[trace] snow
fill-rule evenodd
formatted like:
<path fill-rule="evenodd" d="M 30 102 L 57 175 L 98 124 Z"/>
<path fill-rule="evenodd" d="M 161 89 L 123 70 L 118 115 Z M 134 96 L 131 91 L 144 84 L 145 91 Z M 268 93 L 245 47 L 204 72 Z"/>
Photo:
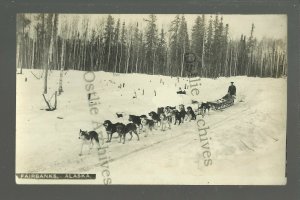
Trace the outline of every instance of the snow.
<path fill-rule="evenodd" d="M 176 95 L 179 86 L 184 89 L 185 84 L 190 85 L 187 78 L 173 78 L 164 76 L 139 74 L 117 74 L 102 72 L 95 72 L 94 90 L 100 98 L 99 104 L 95 106 L 99 109 L 98 115 L 91 115 L 87 97 L 86 82 L 83 71 L 69 71 L 64 75 L 63 86 L 64 92 L 58 98 L 58 109 L 54 111 L 46 111 L 46 105 L 42 97 L 43 87 L 43 79 L 37 80 L 30 71 L 38 75 L 43 72 L 36 70 L 23 70 L 23 75 L 17 75 L 16 135 L 16 173 L 97 173 L 97 180 L 68 180 L 68 182 L 49 180 L 29 180 L 17 179 L 17 183 L 46 184 L 65 183 L 78 184 L 103 184 L 103 173 L 104 167 L 100 165 L 99 156 L 95 147 L 89 155 L 86 147 L 83 152 L 84 156 L 79 156 L 81 142 L 78 138 L 79 130 L 92 130 L 94 126 L 93 121 L 100 123 L 107 119 L 113 122 L 119 122 L 127 123 L 128 114 L 142 115 L 155 110 L 160 106 L 174 106 L 182 103 L 186 105 L 191 104 L 191 100 L 204 101 L 213 101 L 224 96 L 231 81 L 237 86 L 237 98 L 234 105 L 221 111 L 212 111 L 203 118 L 207 128 L 208 145 L 211 155 L 212 165 L 205 166 L 203 154 L 205 150 L 199 138 L 199 131 L 195 121 L 185 123 L 179 126 L 173 125 L 171 129 L 166 131 L 155 130 L 146 137 L 144 133 L 140 133 L 140 142 L 134 134 L 132 141 L 128 141 L 129 135 L 125 144 L 118 143 L 119 140 L 115 134 L 111 143 L 103 143 L 109 160 L 108 167 L 112 184 L 178 184 L 182 185 L 231 184 L 267 184 L 280 185 L 286 183 L 285 175 L 287 80 L 283 78 L 277 79 L 272 78 L 238 77 L 221 77 L 217 79 L 201 78 L 198 88 L 201 94 L 192 97 L 189 88 L 186 95 Z M 59 71 L 53 71 L 49 74 L 47 99 L 58 89 Z M 123 119 L 116 116 L 116 112 L 124 113 Z M 105 129 L 97 129 L 106 137 Z M 124 83 L 125 88 L 117 87 Z M 154 89 L 157 95 L 154 97 Z M 133 98 L 136 92 L 137 98 Z M 51 103 L 55 102 L 53 97 Z"/>

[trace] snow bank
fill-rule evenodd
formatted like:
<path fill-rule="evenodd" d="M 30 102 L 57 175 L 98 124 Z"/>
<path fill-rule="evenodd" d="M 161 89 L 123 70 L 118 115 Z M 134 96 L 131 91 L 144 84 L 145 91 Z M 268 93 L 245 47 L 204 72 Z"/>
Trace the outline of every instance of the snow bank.
<path fill-rule="evenodd" d="M 124 145 L 118 143 L 115 137 L 109 147 L 109 154 L 112 160 L 110 165 L 114 183 L 143 183 L 147 184 L 156 182 L 170 184 L 206 184 L 211 183 L 220 184 L 224 183 L 229 184 L 233 176 L 240 180 L 242 184 L 251 184 L 251 180 L 257 183 L 257 179 L 251 179 L 246 177 L 265 177 L 265 183 L 270 181 L 283 183 L 285 162 L 286 96 L 286 79 L 238 77 L 211 79 L 201 78 L 199 87 L 200 95 L 192 96 L 187 88 L 187 95 L 177 95 L 176 92 L 180 86 L 183 90 L 188 83 L 188 79 L 180 79 L 168 77 L 139 74 L 115 74 L 103 72 L 95 72 L 94 89 L 100 97 L 98 108 L 100 112 L 96 118 L 90 115 L 87 98 L 86 83 L 83 77 L 84 72 L 76 71 L 69 71 L 64 75 L 63 86 L 64 92 L 58 99 L 58 109 L 51 112 L 45 111 L 46 105 L 42 97 L 43 81 L 35 78 L 30 71 L 38 75 L 41 71 L 24 69 L 22 75 L 17 75 L 16 136 L 16 172 L 54 172 L 58 173 L 85 172 L 99 172 L 96 149 L 91 154 L 79 157 L 80 143 L 78 139 L 79 129 L 88 130 L 93 130 L 92 121 L 102 122 L 107 119 L 118 122 L 128 123 L 128 114 L 146 114 L 160 106 L 186 104 L 190 104 L 191 100 L 204 101 L 212 101 L 220 98 L 226 94 L 230 82 L 234 81 L 237 88 L 237 97 L 235 105 L 222 111 L 212 111 L 204 118 L 209 127 L 210 143 L 213 165 L 210 169 L 202 165 L 201 151 L 196 122 L 189 122 L 179 126 L 172 126 L 171 130 L 165 132 L 155 131 L 146 138 L 141 135 L 141 141 L 129 141 Z M 47 99 L 58 89 L 59 71 L 52 71 L 49 76 Z M 117 118 L 116 112 L 124 113 L 124 118 Z M 219 177 L 230 176 L 229 180 Z M 211 177 L 216 177 L 213 182 Z"/>

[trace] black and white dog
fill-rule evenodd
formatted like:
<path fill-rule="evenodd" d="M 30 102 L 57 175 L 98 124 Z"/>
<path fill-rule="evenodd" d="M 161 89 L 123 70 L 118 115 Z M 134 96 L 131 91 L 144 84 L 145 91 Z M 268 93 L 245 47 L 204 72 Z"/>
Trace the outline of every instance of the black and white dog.
<path fill-rule="evenodd" d="M 125 144 L 125 138 L 127 133 L 129 133 L 131 136 L 132 137 L 128 140 L 131 140 L 133 136 L 132 135 L 132 131 L 137 137 L 139 141 L 139 136 L 137 132 L 137 128 L 135 124 L 133 123 L 129 123 L 126 125 L 125 125 L 121 123 L 119 123 L 116 127 L 118 133 L 120 138 L 120 142 L 119 140 L 120 143 L 122 138 L 123 138 L 123 144 Z"/>
<path fill-rule="evenodd" d="M 154 127 L 154 123 L 155 124 L 153 120 L 149 119 L 146 119 L 148 118 L 144 115 L 141 116 L 141 122 L 143 127 L 142 131 L 143 129 L 143 132 L 146 132 L 146 129 L 146 128 L 151 131 L 152 131 Z M 148 134 L 146 133 L 145 135 L 146 138 Z"/>
<path fill-rule="evenodd" d="M 172 123 L 173 120 L 174 122 L 173 118 L 173 114 L 172 113 L 175 108 L 175 107 L 166 106 L 164 110 L 164 114 L 165 114 L 170 124 L 171 123 Z"/>
<path fill-rule="evenodd" d="M 158 125 L 160 122 L 160 118 L 159 114 L 155 113 L 157 112 L 151 111 L 151 112 L 147 114 L 150 116 L 157 126 L 160 126 Z"/>
<path fill-rule="evenodd" d="M 98 147 L 98 151 L 100 148 L 99 140 L 98 135 L 98 133 L 94 131 L 88 131 L 90 132 L 84 131 L 83 132 L 80 128 L 79 137 L 79 139 L 83 140 L 82 141 L 81 152 L 80 150 L 79 156 L 83 155 L 82 154 L 83 147 L 85 144 L 89 145 L 89 152 L 90 154 L 90 150 L 93 148 L 94 142 L 95 141 Z"/>
<path fill-rule="evenodd" d="M 167 127 L 168 124 L 168 128 L 171 129 L 171 124 L 170 126 L 171 123 L 168 119 L 165 113 L 160 113 L 160 119 L 161 127 L 161 131 L 165 131 Z"/>
<path fill-rule="evenodd" d="M 107 141 L 105 142 L 110 142 L 112 138 L 113 133 L 117 132 L 116 131 L 116 126 L 121 123 L 118 123 L 114 124 L 109 120 L 105 120 L 103 124 L 106 130 L 108 137 Z"/>
<path fill-rule="evenodd" d="M 138 129 L 142 129 L 141 118 L 140 116 L 133 115 L 129 115 L 129 117 L 128 121 L 132 122 L 133 123 L 138 127 L 140 128 Z"/>
<path fill-rule="evenodd" d="M 183 117 L 179 111 L 175 109 L 175 110 L 172 111 L 172 114 L 174 118 L 174 125 L 176 125 L 178 123 L 179 126 L 182 122 L 182 119 Z"/>
<path fill-rule="evenodd" d="M 196 116 L 191 106 L 188 106 L 187 109 L 187 113 L 188 119 L 189 121 L 194 120 L 196 120 Z"/>
<path fill-rule="evenodd" d="M 203 101 L 199 107 L 200 112 L 198 113 L 202 115 L 202 117 L 204 117 L 206 113 L 207 110 L 208 114 L 211 107 L 212 103 L 209 102 L 205 103 Z"/>

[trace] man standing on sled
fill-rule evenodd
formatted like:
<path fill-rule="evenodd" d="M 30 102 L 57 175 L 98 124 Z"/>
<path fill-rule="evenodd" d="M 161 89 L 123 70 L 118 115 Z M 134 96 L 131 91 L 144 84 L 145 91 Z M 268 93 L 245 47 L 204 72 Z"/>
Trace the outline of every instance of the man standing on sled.
<path fill-rule="evenodd" d="M 236 95 L 236 89 L 235 85 L 232 84 L 235 82 L 231 82 L 231 84 L 228 89 L 228 93 L 221 99 L 225 99 L 232 98 L 234 99 Z"/>
<path fill-rule="evenodd" d="M 236 96 L 236 89 L 235 85 L 232 84 L 235 82 L 231 82 L 231 84 L 228 89 L 228 93 L 232 96 Z"/>

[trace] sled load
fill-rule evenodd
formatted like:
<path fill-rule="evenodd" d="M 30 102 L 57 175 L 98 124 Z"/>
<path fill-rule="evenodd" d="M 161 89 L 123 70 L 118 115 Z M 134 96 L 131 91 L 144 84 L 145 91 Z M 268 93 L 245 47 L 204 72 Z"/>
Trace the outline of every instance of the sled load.
<path fill-rule="evenodd" d="M 235 99 L 234 95 L 226 94 L 225 96 L 220 99 L 217 100 L 213 102 L 208 102 L 213 110 L 218 110 L 226 108 L 232 106 L 234 103 L 234 99 Z"/>

